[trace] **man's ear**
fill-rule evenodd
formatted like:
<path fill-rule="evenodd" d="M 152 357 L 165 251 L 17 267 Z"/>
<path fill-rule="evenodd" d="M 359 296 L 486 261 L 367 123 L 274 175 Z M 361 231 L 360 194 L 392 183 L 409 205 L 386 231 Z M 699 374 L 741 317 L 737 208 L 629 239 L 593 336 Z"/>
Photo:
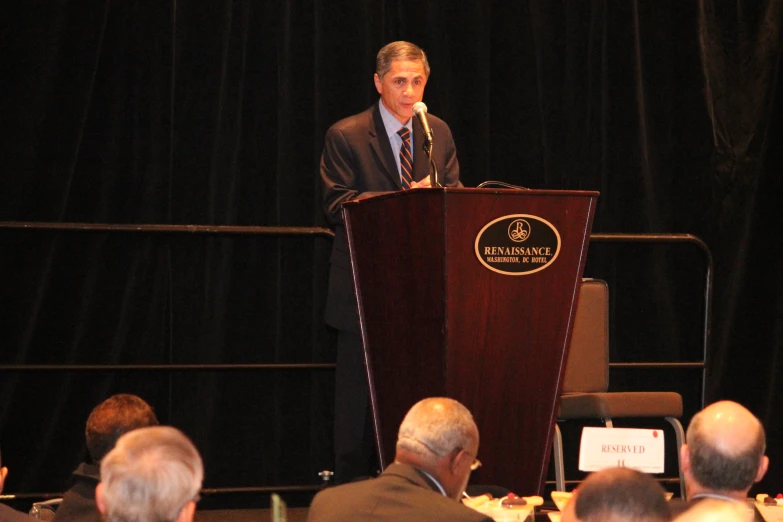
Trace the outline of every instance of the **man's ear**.
<path fill-rule="evenodd" d="M 754 483 L 760 481 L 764 476 L 768 468 L 769 463 L 769 459 L 765 454 L 762 458 L 757 471 L 756 475 L 754 479 Z"/>
<path fill-rule="evenodd" d="M 2 492 L 5 479 L 7 477 L 8 471 L 7 467 L 0 467 L 0 492 Z"/>
<path fill-rule="evenodd" d="M 96 487 L 95 494 L 96 504 L 99 512 L 105 515 L 107 511 L 106 506 L 104 493 L 105 489 L 104 483 L 100 482 Z"/>
<path fill-rule="evenodd" d="M 192 500 L 187 502 L 180 512 L 175 522 L 192 522 L 194 518 L 196 507 L 196 502 Z"/>
<path fill-rule="evenodd" d="M 680 451 L 680 466 L 683 472 L 689 472 L 691 466 L 689 453 L 687 444 L 682 444 Z"/>
<path fill-rule="evenodd" d="M 382 95 L 382 81 L 378 74 L 376 72 L 374 75 L 374 83 L 376 87 L 377 92 Z"/>
<path fill-rule="evenodd" d="M 453 474 L 459 474 L 462 467 L 466 465 L 468 466 L 472 463 L 473 459 L 469 453 L 466 450 L 462 449 L 454 455 L 449 464 L 450 472 Z M 470 463 L 465 463 L 466 459 L 470 461 Z"/>

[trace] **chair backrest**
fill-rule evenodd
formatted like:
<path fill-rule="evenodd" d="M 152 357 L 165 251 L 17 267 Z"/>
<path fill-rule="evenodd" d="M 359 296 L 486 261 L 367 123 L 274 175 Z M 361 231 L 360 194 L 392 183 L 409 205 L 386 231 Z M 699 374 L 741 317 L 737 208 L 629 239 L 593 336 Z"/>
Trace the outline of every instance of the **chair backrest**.
<path fill-rule="evenodd" d="M 596 279 L 583 279 L 580 289 L 570 344 L 562 393 L 598 393 L 608 390 L 609 354 L 609 296 L 608 287 L 605 281 Z"/>

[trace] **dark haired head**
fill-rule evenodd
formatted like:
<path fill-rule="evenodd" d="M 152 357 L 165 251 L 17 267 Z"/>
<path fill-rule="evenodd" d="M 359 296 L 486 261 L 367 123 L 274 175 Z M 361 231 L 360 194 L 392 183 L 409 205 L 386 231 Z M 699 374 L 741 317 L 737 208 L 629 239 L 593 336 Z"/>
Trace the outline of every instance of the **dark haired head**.
<path fill-rule="evenodd" d="M 137 396 L 128 394 L 118 394 L 109 398 L 93 409 L 87 421 L 85 433 L 87 446 L 91 459 L 97 463 L 114 447 L 119 437 L 128 432 L 138 428 L 159 425 L 158 420 L 153 410 L 144 400 Z"/>
<path fill-rule="evenodd" d="M 582 522 L 667 522 L 671 517 L 668 504 L 665 499 L 665 491 L 653 478 L 643 473 L 627 468 L 610 468 L 591 474 L 580 486 L 574 501 L 575 516 Z"/>

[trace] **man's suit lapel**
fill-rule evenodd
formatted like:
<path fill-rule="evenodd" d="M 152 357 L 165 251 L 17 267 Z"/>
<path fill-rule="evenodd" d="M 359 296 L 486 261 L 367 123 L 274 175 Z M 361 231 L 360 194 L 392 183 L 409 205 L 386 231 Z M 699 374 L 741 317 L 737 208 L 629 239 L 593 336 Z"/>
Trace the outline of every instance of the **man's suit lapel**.
<path fill-rule="evenodd" d="M 401 181 L 393 151 L 382 119 L 378 105 L 380 101 L 371 109 L 372 122 L 370 130 L 370 145 L 383 167 L 383 174 L 387 176 L 397 188 L 398 190 L 402 189 Z"/>
<path fill-rule="evenodd" d="M 413 130 L 414 147 L 413 156 L 414 160 L 413 179 L 416 181 L 420 181 L 429 175 L 429 159 L 424 149 L 425 135 L 422 127 L 417 117 L 413 117 Z"/>

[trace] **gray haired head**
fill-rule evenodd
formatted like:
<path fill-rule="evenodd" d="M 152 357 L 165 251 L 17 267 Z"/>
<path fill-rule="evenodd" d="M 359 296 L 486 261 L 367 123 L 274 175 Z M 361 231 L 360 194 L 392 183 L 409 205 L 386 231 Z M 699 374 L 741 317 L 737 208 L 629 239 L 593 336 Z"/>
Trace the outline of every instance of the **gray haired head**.
<path fill-rule="evenodd" d="M 478 436 L 478 431 L 473 418 L 469 410 L 456 400 L 443 397 L 422 399 L 410 409 L 401 423 L 398 434 L 397 447 L 419 455 L 423 457 L 443 457 L 456 450 L 468 448 L 472 438 Z"/>
<path fill-rule="evenodd" d="M 180 431 L 172 427 L 160 426 L 136 429 L 120 437 L 115 447 L 101 461 L 101 484 L 95 496 L 107 522 L 173 522 L 189 502 L 196 500 L 203 480 L 203 465 L 201 457 L 192 442 Z"/>

